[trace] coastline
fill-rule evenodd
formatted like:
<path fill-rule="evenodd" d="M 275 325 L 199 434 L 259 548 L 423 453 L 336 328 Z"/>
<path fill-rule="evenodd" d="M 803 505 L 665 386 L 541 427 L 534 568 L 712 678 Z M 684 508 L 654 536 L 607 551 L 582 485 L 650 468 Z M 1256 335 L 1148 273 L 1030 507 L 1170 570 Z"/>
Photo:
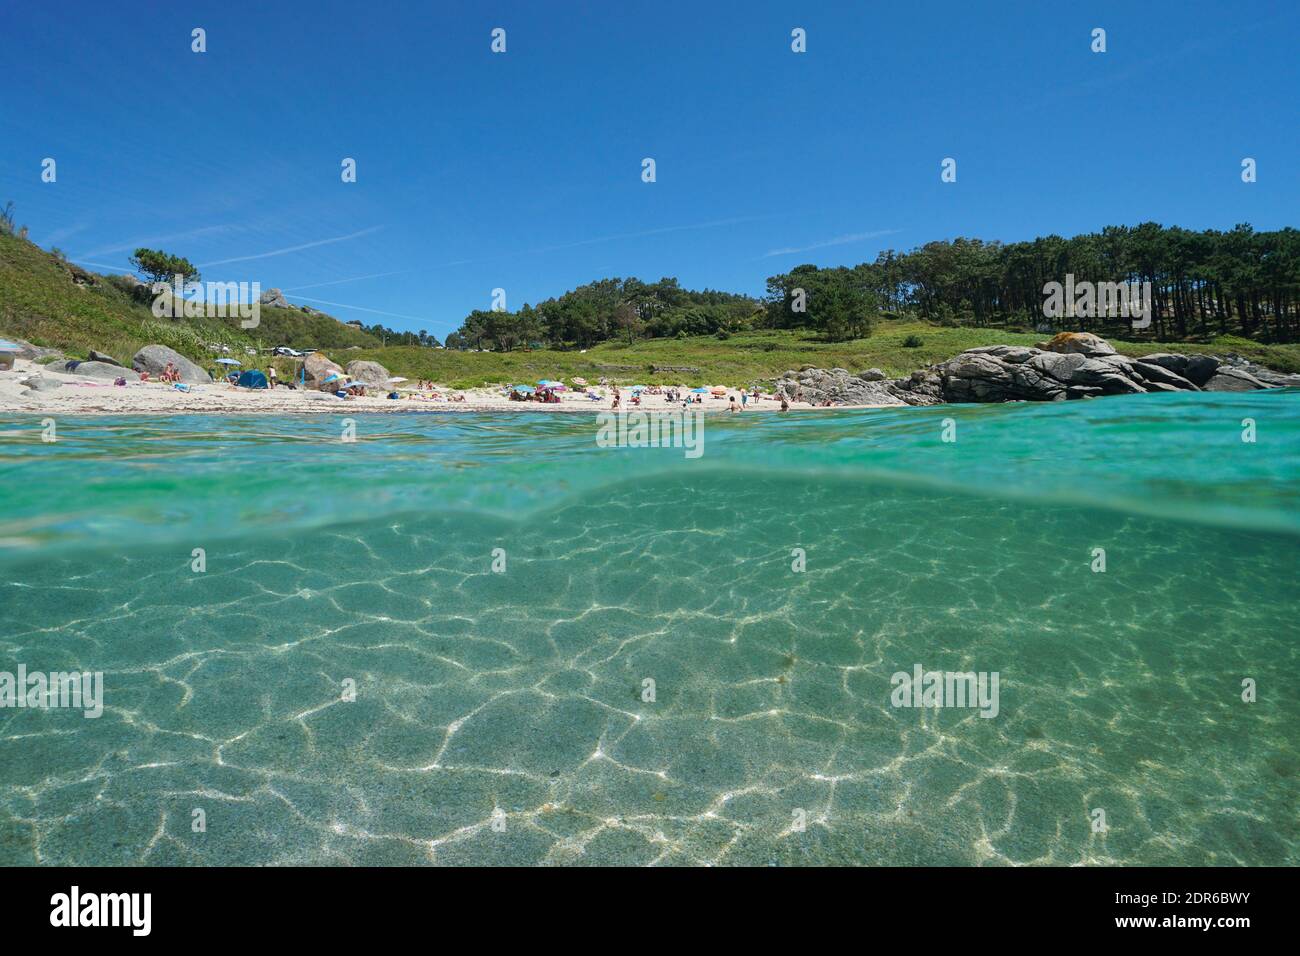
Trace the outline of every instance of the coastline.
<path fill-rule="evenodd" d="M 611 400 L 594 402 L 578 394 L 564 394 L 559 403 L 512 402 L 495 387 L 458 390 L 440 389 L 440 394 L 462 394 L 465 401 L 432 400 L 410 390 L 397 400 L 371 396 L 339 399 L 327 393 L 284 387 L 265 390 L 244 389 L 221 383 L 193 385 L 183 392 L 166 383 L 134 381 L 119 387 L 101 378 L 55 373 L 35 362 L 19 358 L 11 371 L 0 371 L 0 414 L 49 415 L 53 414 L 92 415 L 227 414 L 272 415 L 454 413 L 553 413 L 590 414 L 611 410 Z M 663 395 L 644 395 L 640 406 L 630 405 L 626 388 L 620 411 L 679 411 L 682 404 L 669 402 Z M 898 407 L 884 404 L 838 405 L 833 408 L 818 407 L 806 402 L 790 402 L 790 410 L 803 412 Z M 780 412 L 779 402 L 767 396 L 757 403 L 752 401 L 740 414 Z M 709 414 L 728 414 L 728 401 L 710 396 L 703 404 L 690 406 Z M 61 387 L 48 391 L 30 389 L 21 383 L 34 375 L 59 381 Z"/>

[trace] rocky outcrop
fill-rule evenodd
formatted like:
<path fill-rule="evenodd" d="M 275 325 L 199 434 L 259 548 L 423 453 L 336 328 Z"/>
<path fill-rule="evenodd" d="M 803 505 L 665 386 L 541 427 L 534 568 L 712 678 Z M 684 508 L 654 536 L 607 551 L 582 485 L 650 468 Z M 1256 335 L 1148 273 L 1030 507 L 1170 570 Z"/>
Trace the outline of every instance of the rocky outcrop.
<path fill-rule="evenodd" d="M 877 369 L 871 369 L 857 375 L 840 368 L 827 370 L 804 366 L 799 372 L 789 371 L 776 381 L 775 391 L 790 400 L 822 405 L 829 401 L 832 405 L 916 405 L 935 404 L 942 400 L 919 389 L 900 388 L 898 384 L 885 381 L 884 373 Z"/>
<path fill-rule="evenodd" d="M 1234 370 L 1246 373 L 1257 380 L 1274 387 L 1300 387 L 1300 373 L 1282 373 L 1251 362 L 1234 353 L 1230 353 L 1222 359 L 1222 364 Z"/>
<path fill-rule="evenodd" d="M 324 384 L 324 380 L 335 374 L 342 376 L 344 372 L 343 368 L 330 360 L 322 352 L 316 352 L 304 358 L 304 373 L 306 387 L 312 389 L 333 388 Z"/>
<path fill-rule="evenodd" d="M 1135 359 L 1117 353 L 1105 340 L 1087 333 L 1063 333 L 1044 344 L 1048 349 L 1017 346 L 990 346 L 969 350 L 934 368 L 941 381 L 941 393 L 950 402 L 1050 401 L 1107 395 L 1175 391 L 1242 391 L 1277 387 L 1241 368 L 1229 366 L 1215 356 L 1156 353 Z"/>
<path fill-rule="evenodd" d="M 155 344 L 145 346 L 136 353 L 132 361 L 132 368 L 138 372 L 147 372 L 155 379 L 164 371 L 168 362 L 172 363 L 179 373 L 181 382 L 189 384 L 203 384 L 211 382 L 211 377 L 207 371 L 174 350 L 165 346 Z"/>
<path fill-rule="evenodd" d="M 885 382 L 883 372 L 873 369 L 854 375 L 843 369 L 824 370 L 808 367 L 785 373 L 776 383 L 776 391 L 790 399 L 822 404 L 932 405 L 944 402 L 967 403 L 1018 401 L 1056 401 L 1109 395 L 1183 391 L 1245 391 L 1300 384 L 1300 375 L 1289 375 L 1251 365 L 1238 357 L 1223 360 L 1212 356 L 1157 353 L 1134 359 L 1117 353 L 1107 341 L 1090 333 L 1062 333 L 1038 346 L 995 345 L 970 349 L 943 363 L 914 372 L 908 378 Z"/>
<path fill-rule="evenodd" d="M 294 308 L 284 296 L 281 289 L 277 288 L 272 288 L 262 294 L 259 301 L 261 305 L 269 307 L 288 309 Z"/>
<path fill-rule="evenodd" d="M 990 346 L 968 350 L 938 367 L 945 399 L 952 402 L 1053 401 L 1106 395 L 1198 389 L 1192 382 L 1160 365 L 1126 357 L 1088 343 L 1083 345 L 1089 352 L 1078 351 L 1077 343 L 1068 343 L 1071 352 L 1049 351 L 1021 346 Z M 1098 339 L 1107 349 L 1110 344 Z"/>
<path fill-rule="evenodd" d="M 353 360 L 346 365 L 346 375 L 372 388 L 386 388 L 389 383 L 390 373 L 386 368 L 377 362 L 361 360 Z"/>

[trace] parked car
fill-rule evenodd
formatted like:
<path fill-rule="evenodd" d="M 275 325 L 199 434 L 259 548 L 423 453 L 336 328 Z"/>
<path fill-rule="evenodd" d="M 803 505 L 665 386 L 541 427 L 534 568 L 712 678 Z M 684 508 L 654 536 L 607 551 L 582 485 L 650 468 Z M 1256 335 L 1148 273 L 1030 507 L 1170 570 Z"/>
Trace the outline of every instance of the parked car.
<path fill-rule="evenodd" d="M 281 346 L 274 349 L 272 354 L 286 356 L 301 357 L 304 353 L 289 347 Z"/>

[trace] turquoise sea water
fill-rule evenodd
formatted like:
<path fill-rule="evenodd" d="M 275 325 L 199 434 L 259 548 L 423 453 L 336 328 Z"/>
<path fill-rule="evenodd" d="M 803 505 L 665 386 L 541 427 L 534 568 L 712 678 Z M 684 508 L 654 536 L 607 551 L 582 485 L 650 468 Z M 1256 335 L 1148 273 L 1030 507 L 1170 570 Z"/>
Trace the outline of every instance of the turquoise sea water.
<path fill-rule="evenodd" d="M 537 414 L 356 416 L 357 441 L 342 443 L 340 418 L 59 418 L 55 443 L 43 443 L 38 418 L 0 417 L 0 672 L 102 671 L 105 709 L 97 720 L 67 709 L 0 708 L 0 864 L 703 864 L 1300 864 L 1300 701 L 1295 692 L 1300 514 L 1300 394 L 1289 390 L 1242 395 L 1151 395 L 1086 402 L 708 418 L 700 459 L 676 449 L 598 447 L 594 418 Z M 891 674 L 923 669 L 998 673 L 999 712 L 891 707 Z M 1242 702 L 1245 678 L 1256 682 L 1258 700 Z"/>

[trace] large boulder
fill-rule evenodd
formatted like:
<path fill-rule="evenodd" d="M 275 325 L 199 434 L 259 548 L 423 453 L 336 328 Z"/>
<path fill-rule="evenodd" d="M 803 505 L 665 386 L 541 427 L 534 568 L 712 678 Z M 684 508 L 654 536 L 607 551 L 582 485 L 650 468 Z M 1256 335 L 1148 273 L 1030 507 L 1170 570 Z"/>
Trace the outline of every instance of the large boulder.
<path fill-rule="evenodd" d="M 1205 355 L 1187 355 L 1171 353 L 1156 353 L 1139 358 L 1138 362 L 1159 366 L 1172 372 L 1198 386 L 1204 386 L 1215 373 L 1221 363 L 1219 359 Z"/>
<path fill-rule="evenodd" d="M 324 380 L 335 374 L 342 376 L 344 372 L 343 368 L 330 360 L 322 352 L 315 352 L 305 358 L 304 363 L 305 383 L 307 388 L 333 390 L 336 386 L 329 386 L 324 384 Z"/>
<path fill-rule="evenodd" d="M 53 371 L 62 371 L 68 374 L 93 378 L 114 380 L 120 377 L 125 377 L 130 381 L 137 380 L 139 376 L 133 372 L 119 365 L 96 361 L 70 361 L 65 364 L 52 367 Z"/>
<path fill-rule="evenodd" d="M 1258 390 L 1273 387 L 1251 374 L 1240 368 L 1225 366 L 1221 366 L 1212 378 L 1204 386 L 1205 391 L 1232 392 Z"/>
<path fill-rule="evenodd" d="M 1061 332 L 1048 341 L 1037 345 L 1038 350 L 1067 354 L 1075 353 L 1095 356 L 1116 354 L 1116 350 L 1104 339 L 1092 333 L 1080 332 Z"/>
<path fill-rule="evenodd" d="M 386 368 L 377 362 L 361 360 L 353 360 L 346 365 L 346 373 L 355 380 L 360 381 L 370 388 L 386 388 L 389 383 L 390 373 Z"/>
<path fill-rule="evenodd" d="M 37 374 L 28 377 L 19 383 L 23 385 L 32 393 L 52 391 L 59 389 L 63 383 L 56 379 Z"/>
<path fill-rule="evenodd" d="M 279 288 L 272 288 L 263 293 L 260 298 L 260 304 L 265 306 L 279 308 L 289 309 L 294 307 L 285 298 L 282 292 Z"/>
<path fill-rule="evenodd" d="M 21 339 L 11 340 L 20 347 L 15 357 L 31 361 L 38 361 L 45 358 L 63 359 L 63 353 L 57 349 L 38 346 Z"/>
<path fill-rule="evenodd" d="M 132 361 L 132 368 L 138 372 L 148 372 L 151 377 L 155 379 L 162 374 L 169 362 L 178 370 L 181 381 L 188 384 L 203 384 L 211 382 L 211 377 L 207 371 L 167 346 L 154 344 L 145 346 L 136 353 Z"/>

